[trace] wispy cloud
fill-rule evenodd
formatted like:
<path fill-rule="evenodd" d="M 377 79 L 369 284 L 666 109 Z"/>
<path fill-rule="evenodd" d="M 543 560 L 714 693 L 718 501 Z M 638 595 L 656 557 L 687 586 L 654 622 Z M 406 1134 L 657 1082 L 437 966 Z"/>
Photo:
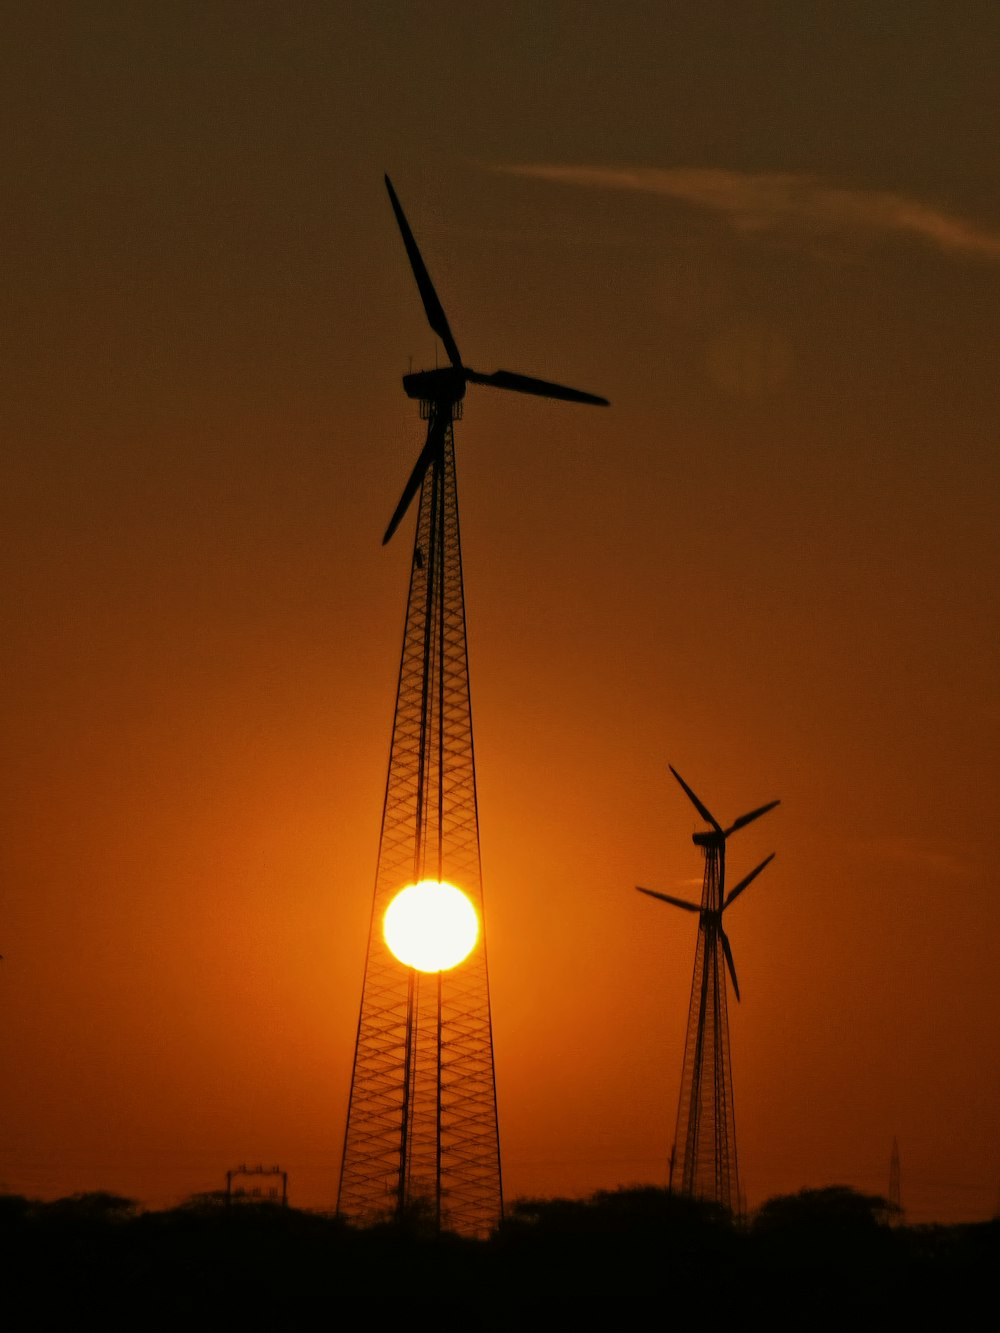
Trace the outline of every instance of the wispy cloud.
<path fill-rule="evenodd" d="M 934 845 L 929 840 L 900 836 L 886 835 L 866 840 L 864 844 L 867 854 L 885 862 L 897 864 L 928 875 L 973 880 L 978 878 L 979 868 L 974 862 L 949 849 Z"/>
<path fill-rule="evenodd" d="M 526 177 L 607 190 L 632 191 L 661 196 L 726 216 L 734 227 L 744 230 L 775 231 L 797 227 L 832 235 L 909 235 L 947 252 L 967 254 L 1000 262 L 1000 233 L 912 198 L 889 191 L 851 189 L 831 184 L 814 175 L 790 173 L 752 173 L 713 168 L 625 168 L 539 164 L 496 166 L 499 171 Z"/>

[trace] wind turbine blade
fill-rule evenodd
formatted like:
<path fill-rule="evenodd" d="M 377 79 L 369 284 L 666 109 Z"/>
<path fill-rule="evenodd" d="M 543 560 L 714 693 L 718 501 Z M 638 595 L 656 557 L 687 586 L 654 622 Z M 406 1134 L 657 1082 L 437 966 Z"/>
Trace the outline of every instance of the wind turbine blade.
<path fill-rule="evenodd" d="M 465 373 L 468 382 L 544 397 L 592 405 L 609 405 L 608 400 L 602 397 L 528 376 L 502 370 L 496 371 L 488 375 L 467 369 Z"/>
<path fill-rule="evenodd" d="M 780 800 L 775 800 L 740 817 L 725 831 L 726 838 L 735 831 L 744 827 L 780 804 Z"/>
<path fill-rule="evenodd" d="M 637 891 L 651 897 L 675 906 L 684 910 L 697 913 L 701 910 L 700 905 L 668 895 L 647 889 L 636 885 Z"/>
<path fill-rule="evenodd" d="M 772 853 L 742 880 L 727 896 L 722 909 L 725 910 L 753 881 L 774 858 L 775 854 Z"/>
<path fill-rule="evenodd" d="M 383 546 L 390 541 L 422 483 L 425 474 L 440 446 L 446 426 L 446 417 L 436 414 L 430 421 L 426 442 L 405 486 L 401 497 L 391 518 L 382 540 Z"/>
<path fill-rule="evenodd" d="M 721 941 L 737 1001 L 740 1002 L 740 993 L 731 949 L 727 935 L 720 924 L 718 928 Z"/>
<path fill-rule="evenodd" d="M 675 769 L 670 765 L 670 771 L 681 786 L 703 819 L 710 823 L 716 832 L 721 834 L 723 830 L 715 818 L 708 810 L 693 791 Z"/>
<path fill-rule="evenodd" d="M 452 365 L 457 369 L 462 369 L 461 358 L 437 294 L 393 187 L 390 178 L 386 174 L 385 181 L 391 203 L 420 293 L 430 327 L 441 339 Z"/>

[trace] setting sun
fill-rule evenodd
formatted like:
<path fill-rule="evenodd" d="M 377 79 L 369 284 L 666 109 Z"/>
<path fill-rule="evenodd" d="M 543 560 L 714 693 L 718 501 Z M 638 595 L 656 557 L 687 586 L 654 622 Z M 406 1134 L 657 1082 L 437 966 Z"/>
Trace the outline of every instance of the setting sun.
<path fill-rule="evenodd" d="M 432 973 L 450 969 L 462 962 L 475 946 L 479 931 L 478 917 L 471 901 L 461 890 L 445 882 L 426 880 L 401 890 L 387 908 L 383 922 L 383 935 L 390 950 L 399 961 L 420 971 Z"/>

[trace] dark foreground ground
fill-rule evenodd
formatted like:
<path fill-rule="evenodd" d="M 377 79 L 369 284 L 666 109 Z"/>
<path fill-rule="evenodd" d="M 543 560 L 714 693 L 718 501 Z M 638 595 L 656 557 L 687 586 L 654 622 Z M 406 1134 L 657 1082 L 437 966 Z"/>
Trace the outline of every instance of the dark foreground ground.
<path fill-rule="evenodd" d="M 810 1329 L 884 1325 L 964 1327 L 993 1306 L 1000 1256 L 1000 1221 L 949 1227 L 890 1225 L 883 1202 L 838 1187 L 771 1200 L 748 1222 L 736 1223 L 717 1210 L 652 1189 L 621 1190 L 580 1202 L 564 1200 L 521 1201 L 491 1240 L 479 1242 L 423 1235 L 415 1228 L 354 1229 L 335 1217 L 266 1205 L 225 1205 L 204 1199 L 168 1212 L 144 1213 L 115 1196 L 92 1194 L 46 1203 L 0 1195 L 0 1256 L 5 1329 L 133 1329 L 266 1328 L 491 1330 L 667 1328 L 696 1319 L 701 1329 L 750 1327 Z"/>

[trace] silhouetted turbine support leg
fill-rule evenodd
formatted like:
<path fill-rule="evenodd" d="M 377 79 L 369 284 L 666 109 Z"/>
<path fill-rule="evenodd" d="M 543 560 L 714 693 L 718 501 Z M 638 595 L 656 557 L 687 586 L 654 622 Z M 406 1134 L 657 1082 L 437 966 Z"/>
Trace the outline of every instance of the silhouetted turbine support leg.
<path fill-rule="evenodd" d="M 413 558 L 338 1205 L 341 1212 L 364 1221 L 422 1211 L 439 1227 L 471 1235 L 486 1234 L 502 1217 L 502 1196 L 463 588 L 451 422 L 441 432 L 442 444 L 423 478 Z M 427 878 L 443 879 L 460 887 L 472 899 L 481 923 L 479 942 L 467 960 L 451 971 L 423 975 L 401 965 L 388 951 L 380 931 L 385 908 L 402 886 Z"/>

